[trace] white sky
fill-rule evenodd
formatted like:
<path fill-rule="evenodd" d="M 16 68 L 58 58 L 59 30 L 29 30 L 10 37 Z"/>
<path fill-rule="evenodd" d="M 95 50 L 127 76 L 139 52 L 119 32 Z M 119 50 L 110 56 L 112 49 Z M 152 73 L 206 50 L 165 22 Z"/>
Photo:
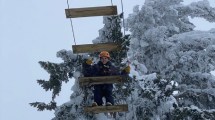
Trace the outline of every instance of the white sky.
<path fill-rule="evenodd" d="M 36 82 L 37 79 L 48 79 L 49 76 L 44 69 L 39 66 L 38 61 L 62 62 L 59 58 L 56 58 L 56 52 L 62 49 L 70 50 L 72 45 L 74 44 L 69 19 L 66 19 L 64 9 L 67 8 L 66 0 L 62 1 L 58 0 L 0 0 L 0 78 L 0 120 L 49 120 L 54 117 L 53 111 L 38 112 L 35 108 L 29 106 L 29 102 L 42 101 L 49 102 L 51 99 L 51 92 L 45 92 Z M 76 40 L 77 44 L 82 44 L 91 43 L 91 40 L 98 36 L 98 30 L 103 27 L 102 17 L 89 17 L 85 18 L 79 18 L 73 19 Z M 70 7 L 106 6 L 111 4 L 110 0 L 103 1 L 99 0 L 70 0 Z M 68 83 L 63 85 L 62 91 L 57 99 L 58 105 L 69 101 L 69 98 L 72 91 L 70 90 L 73 83 L 72 80 Z M 140 5 L 144 3 L 144 0 L 123 0 L 124 4 L 125 19 L 132 10 L 133 6 L 138 4 Z M 208 23 L 204 20 L 195 19 L 191 20 L 196 24 L 197 28 L 195 29 L 208 30 L 211 28 L 215 28 L 215 24 Z M 114 5 L 118 4 L 118 13 L 121 13 L 120 0 L 113 0 Z M 215 6 L 215 0 L 209 0 L 212 6 Z M 197 0 L 186 0 L 186 4 L 192 1 L 199 1 Z"/>

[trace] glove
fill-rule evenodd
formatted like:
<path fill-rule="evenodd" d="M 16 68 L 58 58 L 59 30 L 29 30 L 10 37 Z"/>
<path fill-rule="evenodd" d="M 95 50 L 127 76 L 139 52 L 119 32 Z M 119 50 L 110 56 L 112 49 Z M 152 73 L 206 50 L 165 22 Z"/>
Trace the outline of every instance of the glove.
<path fill-rule="evenodd" d="M 126 73 L 130 73 L 130 68 L 131 70 L 130 66 L 128 66 L 124 68 L 124 70 Z"/>
<path fill-rule="evenodd" d="M 92 59 L 87 59 L 86 62 L 86 64 L 91 65 L 93 61 Z"/>

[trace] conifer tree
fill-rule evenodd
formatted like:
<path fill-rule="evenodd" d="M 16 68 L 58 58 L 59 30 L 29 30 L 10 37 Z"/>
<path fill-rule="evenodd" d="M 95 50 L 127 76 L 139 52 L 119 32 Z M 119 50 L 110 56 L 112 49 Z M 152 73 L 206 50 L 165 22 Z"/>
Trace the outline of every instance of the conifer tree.
<path fill-rule="evenodd" d="M 138 119 L 144 117 L 144 119 L 160 119 L 164 120 L 169 119 L 215 119 L 214 111 L 215 85 L 214 76 L 210 74 L 210 71 L 214 70 L 214 48 L 215 38 L 214 29 L 206 32 L 200 31 L 194 31 L 195 26 L 190 22 L 188 16 L 193 17 L 201 17 L 210 22 L 215 22 L 215 9 L 209 6 L 209 2 L 207 0 L 196 2 L 186 6 L 181 4 L 182 0 L 146 0 L 144 5 L 139 10 L 139 6 L 136 6 L 133 13 L 127 18 L 127 26 L 131 32 L 131 44 L 130 55 L 132 55 L 132 61 L 138 61 L 134 65 L 139 64 L 143 64 L 146 66 L 148 75 L 156 73 L 160 82 L 156 82 L 157 78 L 153 80 L 153 86 L 158 86 L 158 91 L 154 89 L 146 92 L 145 86 L 147 86 L 148 79 L 146 74 L 144 78 L 138 78 L 138 82 L 142 87 L 140 94 L 135 101 L 138 102 L 135 113 Z M 145 102 L 150 98 L 147 96 L 151 96 L 151 105 L 147 103 L 148 109 L 146 109 Z M 161 104 L 156 104 L 164 100 L 168 103 L 163 105 Z M 159 83 L 164 80 L 165 82 L 164 86 Z M 166 94 L 165 90 L 169 90 L 168 94 Z M 171 94 L 174 91 L 178 93 Z M 140 84 L 142 80 L 144 84 Z"/>

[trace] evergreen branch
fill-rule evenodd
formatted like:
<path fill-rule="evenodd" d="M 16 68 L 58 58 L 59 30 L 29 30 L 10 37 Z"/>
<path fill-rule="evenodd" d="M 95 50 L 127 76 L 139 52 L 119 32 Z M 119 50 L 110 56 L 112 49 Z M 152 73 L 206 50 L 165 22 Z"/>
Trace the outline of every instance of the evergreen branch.
<path fill-rule="evenodd" d="M 50 110 L 50 111 L 55 109 L 56 107 L 56 102 L 51 101 L 51 102 L 47 104 L 43 102 L 40 102 L 28 103 L 32 106 L 38 108 L 38 111 L 42 111 L 46 109 L 46 110 Z"/>
<path fill-rule="evenodd" d="M 37 80 L 37 83 L 42 86 L 40 87 L 44 87 L 42 88 L 46 90 L 46 91 L 51 90 L 50 82 L 49 81 L 41 80 Z"/>
<path fill-rule="evenodd" d="M 172 113 L 172 116 L 173 120 L 177 120 L 186 118 L 190 118 L 194 120 L 200 120 L 211 119 L 209 120 L 215 119 L 215 110 L 201 110 L 197 107 L 193 106 L 189 107 L 184 107 L 175 109 Z"/>

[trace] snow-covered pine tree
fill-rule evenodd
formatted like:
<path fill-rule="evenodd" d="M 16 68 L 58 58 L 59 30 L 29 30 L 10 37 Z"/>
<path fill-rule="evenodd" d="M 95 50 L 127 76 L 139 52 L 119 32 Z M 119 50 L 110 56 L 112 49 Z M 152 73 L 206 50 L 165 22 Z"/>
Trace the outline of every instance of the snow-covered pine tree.
<path fill-rule="evenodd" d="M 133 72 L 136 76 L 137 83 L 141 87 L 136 87 L 134 92 L 135 96 L 132 103 L 134 107 L 134 118 L 140 120 L 144 119 L 149 120 L 159 119 L 164 120 L 170 119 L 173 120 L 183 119 L 190 120 L 196 120 L 215 119 L 215 77 L 210 72 L 215 69 L 215 29 L 208 31 L 194 31 L 194 25 L 190 22 L 188 17 L 201 17 L 210 22 L 215 22 L 215 9 L 210 6 L 207 0 L 196 2 L 186 6 L 181 3 L 184 0 L 145 0 L 145 4 L 139 10 L 139 6 L 134 7 L 133 12 L 127 19 L 126 25 L 131 33 L 131 39 L 129 55 L 131 61 L 138 73 Z M 147 71 L 148 75 L 142 76 L 142 74 Z M 177 93 L 172 94 L 173 90 Z"/>
<path fill-rule="evenodd" d="M 110 52 L 111 56 L 111 60 L 117 65 L 120 65 L 121 61 L 123 61 L 127 55 L 128 48 L 129 44 L 129 35 L 123 35 L 121 31 L 122 27 L 121 21 L 123 14 L 119 14 L 121 15 L 108 17 L 103 17 L 103 22 L 104 26 L 103 28 L 99 30 L 99 36 L 95 39 L 93 41 L 94 44 L 99 43 L 115 43 L 119 45 L 119 49 L 116 50 L 118 51 L 112 51 Z M 91 55 L 97 57 L 96 53 Z M 97 54 L 99 54 L 98 52 Z"/>

